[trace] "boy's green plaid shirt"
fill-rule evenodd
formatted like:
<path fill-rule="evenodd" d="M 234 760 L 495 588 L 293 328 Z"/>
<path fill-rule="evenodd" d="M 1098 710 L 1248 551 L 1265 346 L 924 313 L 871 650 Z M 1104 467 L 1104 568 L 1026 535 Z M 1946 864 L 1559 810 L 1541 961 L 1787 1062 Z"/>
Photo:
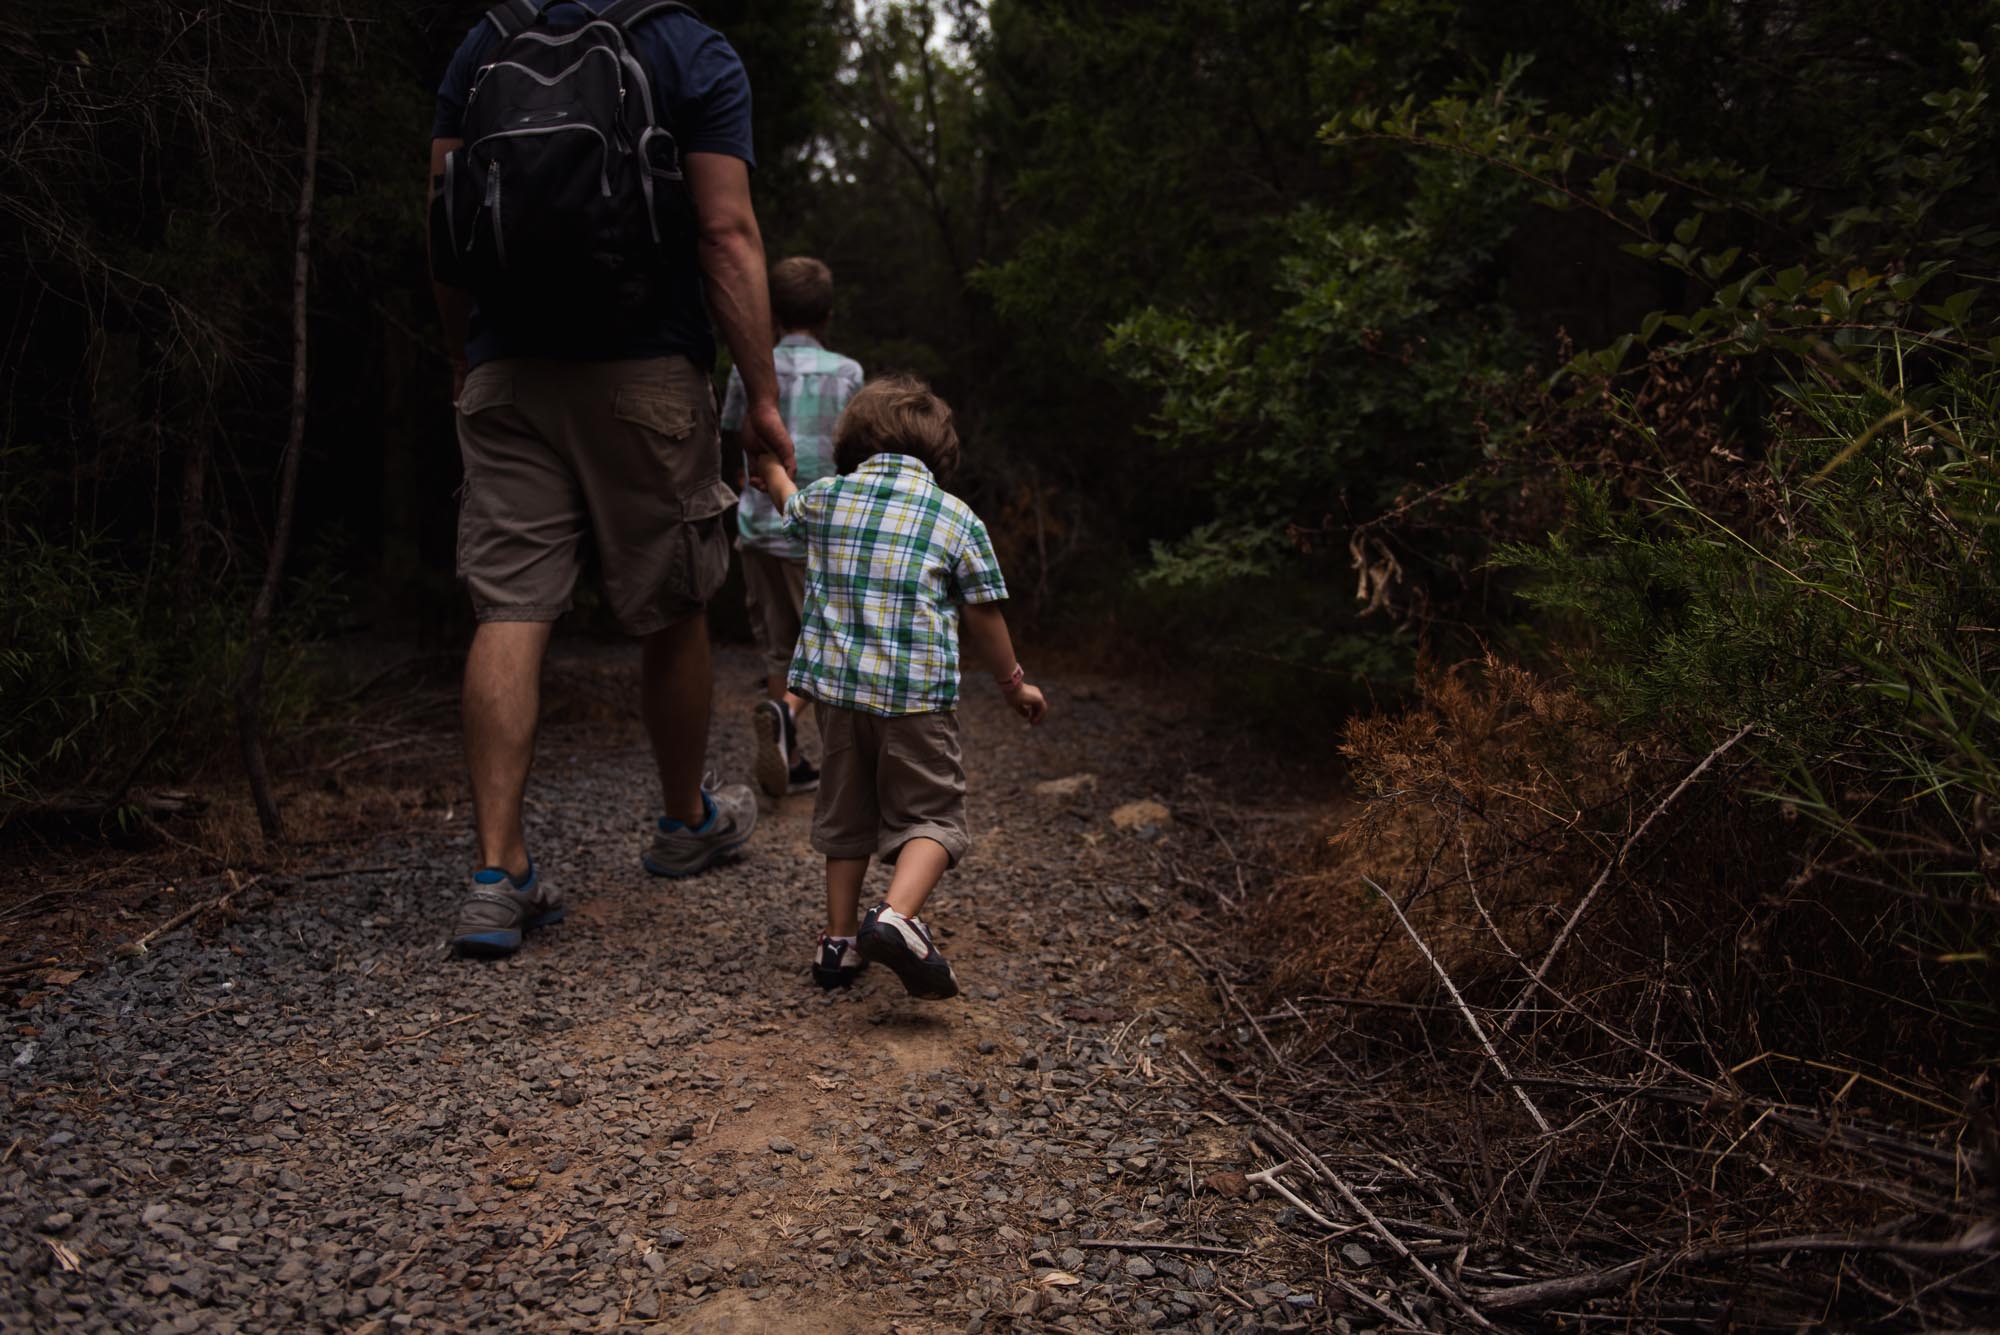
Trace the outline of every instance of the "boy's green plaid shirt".
<path fill-rule="evenodd" d="M 801 632 L 788 679 L 792 689 L 823 703 L 885 716 L 950 710 L 958 698 L 958 605 L 1002 600 L 1008 593 L 985 526 L 961 501 L 940 489 L 923 463 L 908 455 L 876 455 L 847 476 L 824 479 L 795 493 L 781 515 L 786 532 L 805 541 L 808 565 Z"/>
<path fill-rule="evenodd" d="M 863 384 L 863 370 L 854 360 L 826 349 L 808 334 L 787 334 L 774 349 L 781 416 L 793 438 L 797 463 L 796 482 L 802 489 L 816 479 L 834 475 L 833 430 L 841 411 Z M 782 521 L 767 495 L 753 488 L 745 488 L 736 510 L 742 544 L 788 560 L 803 561 L 806 553 L 803 543 L 786 535 Z M 734 432 L 741 426 L 748 402 L 740 376 L 732 367 L 721 415 L 721 429 Z"/>

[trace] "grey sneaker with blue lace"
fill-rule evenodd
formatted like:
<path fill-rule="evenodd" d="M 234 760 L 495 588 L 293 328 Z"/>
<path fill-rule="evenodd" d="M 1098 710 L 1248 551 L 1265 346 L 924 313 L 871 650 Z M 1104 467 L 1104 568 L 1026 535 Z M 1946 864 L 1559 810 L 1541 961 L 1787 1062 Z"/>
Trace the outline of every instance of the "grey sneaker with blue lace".
<path fill-rule="evenodd" d="M 741 848 L 748 840 L 756 824 L 758 812 L 755 796 L 748 786 L 738 784 L 702 793 L 706 820 L 693 828 L 678 820 L 659 818 L 649 847 L 642 855 L 643 866 L 654 875 L 675 878 L 694 876 Z"/>
<path fill-rule="evenodd" d="M 524 932 L 562 921 L 566 912 L 559 891 L 555 890 L 532 862 L 524 879 L 518 881 L 502 868 L 488 867 L 473 872 L 471 890 L 460 906 L 452 940 L 453 947 L 462 957 L 495 958 L 511 955 L 521 946 Z"/>

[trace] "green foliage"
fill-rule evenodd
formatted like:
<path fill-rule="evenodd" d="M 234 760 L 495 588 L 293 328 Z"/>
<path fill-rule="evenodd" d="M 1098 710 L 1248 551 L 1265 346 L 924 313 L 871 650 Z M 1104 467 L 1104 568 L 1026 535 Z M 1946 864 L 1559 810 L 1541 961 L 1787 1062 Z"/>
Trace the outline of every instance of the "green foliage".
<path fill-rule="evenodd" d="M 0 810 L 76 789 L 100 793 L 117 785 L 143 757 L 157 775 L 200 762 L 235 743 L 231 693 L 242 648 L 246 604 L 207 598 L 174 615 L 142 575 L 130 571 L 105 542 L 84 539 L 56 543 L 30 528 L 13 534 L 4 546 L 9 577 L 0 587 Z M 278 730 L 298 726 L 314 699 L 316 684 L 304 629 L 327 603 L 325 591 L 308 586 L 291 600 L 293 611 L 276 636 L 265 685 L 266 716 Z"/>
<path fill-rule="evenodd" d="M 1692 307 L 1648 316 L 1635 334 L 1578 357 L 1567 367 L 1666 468 L 1654 483 L 1634 490 L 1629 471 L 1584 459 L 1561 527 L 1544 543 L 1502 544 L 1498 560 L 1532 575 L 1531 596 L 1572 630 L 1580 673 L 1622 718 L 1705 747 L 1746 727 L 1771 795 L 1811 823 L 1803 872 L 1835 896 L 1897 894 L 1856 939 L 1909 956 L 1934 996 L 1991 1011 L 2000 1001 L 2000 937 L 1988 824 L 2000 787 L 2000 706 L 1993 683 L 1996 626 L 2000 628 L 2000 558 L 1990 541 L 2000 517 L 2000 327 L 1976 299 L 2000 262 L 2000 232 L 1990 227 L 1991 184 L 1966 168 L 1994 148 L 1983 53 L 1960 48 L 1961 84 L 1922 98 L 1930 119 L 1856 165 L 1844 191 L 1812 200 L 1721 160 L 1681 160 L 1604 119 L 1570 122 L 1507 110 L 1498 96 L 1480 112 L 1385 119 L 1377 131 L 1507 166 L 1552 196 L 1644 238 L 1631 253 L 1691 279 Z M 1774 401 L 1760 454 L 1718 472 L 1668 439 L 1688 424 L 1641 425 L 1625 361 L 1634 354 L 1656 373 L 1703 358 L 1734 364 Z M 1666 243 L 1653 228 L 1667 198 L 1694 201 Z M 1627 165 L 1588 177 L 1583 147 L 1605 145 Z M 1756 230 L 1703 243 L 1736 216 L 1756 220 Z M 1642 187 L 1671 173 L 1673 192 Z"/>

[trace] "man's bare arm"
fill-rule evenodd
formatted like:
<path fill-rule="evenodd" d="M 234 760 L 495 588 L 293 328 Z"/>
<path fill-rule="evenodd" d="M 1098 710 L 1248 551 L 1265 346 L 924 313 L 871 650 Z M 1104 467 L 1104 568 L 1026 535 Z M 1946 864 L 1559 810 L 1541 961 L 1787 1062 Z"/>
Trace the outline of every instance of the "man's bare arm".
<path fill-rule="evenodd" d="M 434 296 L 444 328 L 446 348 L 453 375 L 452 400 L 456 405 L 465 377 L 471 298 L 465 291 L 433 281 Z M 447 154 L 462 144 L 461 139 L 433 139 L 431 147 L 428 199 L 439 189 Z M 431 233 L 426 226 L 427 248 Z"/>
<path fill-rule="evenodd" d="M 706 279 L 709 307 L 742 378 L 747 400 L 743 436 L 747 450 L 774 455 L 790 473 L 795 469 L 793 443 L 778 411 L 776 374 L 772 353 L 773 334 L 762 240 L 751 199 L 748 164 L 728 154 L 690 152 L 685 162 L 699 230 L 698 253 Z"/>

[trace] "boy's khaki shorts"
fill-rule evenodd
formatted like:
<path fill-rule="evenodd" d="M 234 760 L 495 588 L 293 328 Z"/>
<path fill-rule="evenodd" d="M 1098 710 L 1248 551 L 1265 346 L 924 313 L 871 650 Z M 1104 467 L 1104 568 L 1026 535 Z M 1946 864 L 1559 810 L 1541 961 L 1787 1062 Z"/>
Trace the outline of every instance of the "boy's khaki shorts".
<path fill-rule="evenodd" d="M 709 378 L 683 356 L 606 362 L 567 362 L 510 358 L 482 364 L 468 376 L 458 402 L 457 425 L 465 478 L 460 507 L 457 564 L 480 620 L 552 621 L 569 609 L 586 529 L 596 537 L 609 604 L 624 630 L 641 637 L 698 615 L 726 578 L 730 546 L 725 514 L 736 494 L 721 481 L 717 413 Z"/>
<path fill-rule="evenodd" d="M 811 842 L 814 849 L 831 858 L 879 857 L 892 863 L 909 840 L 923 836 L 943 845 L 953 866 L 968 848 L 964 779 L 956 712 L 937 712 L 885 717 L 816 702 L 815 711 L 822 744 L 821 779 L 815 803 Z"/>
<path fill-rule="evenodd" d="M 765 657 L 767 675 L 786 676 L 801 631 L 806 569 L 805 562 L 787 559 L 747 545 L 739 545 L 745 586 L 745 600 L 757 645 Z"/>

